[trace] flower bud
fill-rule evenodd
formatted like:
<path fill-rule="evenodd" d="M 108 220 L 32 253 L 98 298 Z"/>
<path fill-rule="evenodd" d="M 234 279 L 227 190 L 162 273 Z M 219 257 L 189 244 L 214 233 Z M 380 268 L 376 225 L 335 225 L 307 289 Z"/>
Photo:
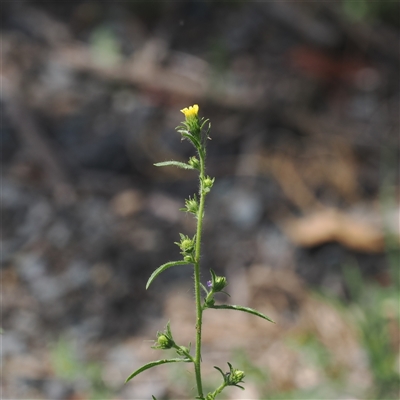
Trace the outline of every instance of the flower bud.
<path fill-rule="evenodd" d="M 216 178 L 212 178 L 208 176 L 203 179 L 203 187 L 204 193 L 209 193 L 214 183 L 215 179 Z"/>
<path fill-rule="evenodd" d="M 213 288 L 214 292 L 219 292 L 223 290 L 227 285 L 227 281 L 225 277 L 221 276 L 217 276 L 213 285 Z"/>
<path fill-rule="evenodd" d="M 227 281 L 226 277 L 222 276 L 217 276 L 214 271 L 210 268 L 211 276 L 211 281 L 208 281 L 207 284 L 208 287 L 211 287 L 213 293 L 221 292 L 227 285 Z"/>
<path fill-rule="evenodd" d="M 240 370 L 234 369 L 233 369 L 229 376 L 228 380 L 230 385 L 235 385 L 241 382 L 245 376 L 244 372 Z"/>
<path fill-rule="evenodd" d="M 193 199 L 190 198 L 185 200 L 185 204 L 186 208 L 181 210 L 197 215 L 199 204 L 196 196 L 194 195 Z"/>
<path fill-rule="evenodd" d="M 193 241 L 190 239 L 184 239 L 180 244 L 180 246 L 183 252 L 190 252 L 193 247 Z"/>
<path fill-rule="evenodd" d="M 157 342 L 155 347 L 163 350 L 172 348 L 174 345 L 174 341 L 170 338 L 164 334 L 160 334 L 158 337 Z"/>
<path fill-rule="evenodd" d="M 198 158 L 194 156 L 189 159 L 188 164 L 192 166 L 194 168 L 199 170 L 200 168 L 200 163 L 198 159 L 196 159 Z"/>
<path fill-rule="evenodd" d="M 195 238 L 192 239 L 187 236 L 180 234 L 181 240 L 180 242 L 175 242 L 180 248 L 181 249 L 181 253 L 184 257 L 184 258 L 186 262 L 186 256 L 192 256 L 194 251 L 195 242 Z"/>
<path fill-rule="evenodd" d="M 157 349 L 162 349 L 164 350 L 169 349 L 173 347 L 177 347 L 173 339 L 172 333 L 170 328 L 170 324 L 168 321 L 166 328 L 164 332 L 157 332 L 157 339 L 154 346 L 152 346 L 152 348 Z"/>
<path fill-rule="evenodd" d="M 188 263 L 192 263 L 194 262 L 194 258 L 192 254 L 190 255 L 185 255 L 184 257 L 184 261 Z"/>

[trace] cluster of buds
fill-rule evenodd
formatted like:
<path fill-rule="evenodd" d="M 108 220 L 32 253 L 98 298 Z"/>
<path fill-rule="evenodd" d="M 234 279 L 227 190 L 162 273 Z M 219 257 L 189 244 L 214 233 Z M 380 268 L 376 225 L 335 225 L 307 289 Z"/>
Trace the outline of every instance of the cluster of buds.
<path fill-rule="evenodd" d="M 188 236 L 180 233 L 180 238 L 181 238 L 180 242 L 175 242 L 176 246 L 177 244 L 181 250 L 181 254 L 183 255 L 184 262 L 185 261 L 189 263 L 193 263 L 194 262 L 195 242 L 195 237 L 191 238 Z"/>

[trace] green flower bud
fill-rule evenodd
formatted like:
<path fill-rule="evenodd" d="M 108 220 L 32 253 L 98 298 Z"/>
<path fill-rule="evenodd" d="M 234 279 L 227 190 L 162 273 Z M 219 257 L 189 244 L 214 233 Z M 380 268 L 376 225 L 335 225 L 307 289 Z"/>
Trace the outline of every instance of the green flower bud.
<path fill-rule="evenodd" d="M 219 292 L 223 290 L 227 285 L 227 281 L 225 277 L 221 276 L 216 276 L 215 281 L 212 287 L 214 292 Z"/>
<path fill-rule="evenodd" d="M 221 292 L 228 285 L 226 277 L 222 276 L 217 276 L 214 271 L 210 268 L 211 277 L 212 279 L 207 282 L 207 286 L 211 289 L 213 293 Z"/>
<path fill-rule="evenodd" d="M 204 193 L 209 193 L 214 183 L 215 179 L 216 178 L 212 178 L 208 176 L 203 179 L 203 189 Z"/>
<path fill-rule="evenodd" d="M 182 211 L 189 212 L 195 215 L 197 215 L 199 204 L 196 195 L 194 195 L 193 199 L 190 198 L 185 200 L 185 206 L 187 206 L 183 209 L 181 209 Z"/>
<path fill-rule="evenodd" d="M 200 163 L 198 159 L 196 159 L 198 158 L 194 156 L 189 159 L 188 164 L 192 166 L 194 168 L 199 170 L 200 168 Z"/>
<path fill-rule="evenodd" d="M 168 321 L 165 332 L 157 332 L 157 339 L 154 346 L 152 346 L 152 348 L 157 349 L 161 349 L 166 350 L 164 349 L 169 349 L 176 346 L 176 345 L 173 339 L 172 333 L 170 328 L 170 324 Z"/>
<path fill-rule="evenodd" d="M 241 382 L 245 376 L 244 372 L 240 370 L 234 369 L 230 374 L 228 380 L 230 385 L 235 385 Z"/>
<path fill-rule="evenodd" d="M 194 262 L 194 258 L 193 255 L 185 255 L 184 257 L 184 261 L 189 262 L 187 263 L 192 263 Z"/>
<path fill-rule="evenodd" d="M 188 252 L 192 250 L 193 246 L 193 241 L 190 239 L 184 239 L 180 244 L 180 246 L 183 252 Z"/>
<path fill-rule="evenodd" d="M 158 336 L 157 343 L 156 347 L 158 348 L 165 349 L 169 349 L 173 347 L 174 343 L 174 341 L 163 334 L 162 334 Z"/>
<path fill-rule="evenodd" d="M 184 257 L 188 255 L 192 256 L 194 251 L 195 243 L 195 238 L 192 239 L 180 233 L 181 241 L 179 242 L 175 242 L 175 244 L 179 246 L 181 250 L 181 253 Z"/>

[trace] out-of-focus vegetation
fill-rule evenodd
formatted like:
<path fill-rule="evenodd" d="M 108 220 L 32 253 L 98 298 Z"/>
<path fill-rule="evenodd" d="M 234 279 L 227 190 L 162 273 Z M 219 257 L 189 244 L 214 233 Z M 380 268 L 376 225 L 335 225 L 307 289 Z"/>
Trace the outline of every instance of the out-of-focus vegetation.
<path fill-rule="evenodd" d="M 362 21 L 372 23 L 381 21 L 392 24 L 398 27 L 400 22 L 398 17 L 400 9 L 399 8 L 399 2 L 390 0 L 388 1 L 379 1 L 357 0 L 342 0 L 342 9 L 347 16 L 355 21 Z"/>
<path fill-rule="evenodd" d="M 375 399 L 398 399 L 400 392 L 400 354 L 399 350 L 400 340 L 400 294 L 398 288 L 394 285 L 383 287 L 371 282 L 367 282 L 361 275 L 357 266 L 347 266 L 343 269 L 348 286 L 350 299 L 346 301 L 340 301 L 330 295 L 319 293 L 315 296 L 319 302 L 326 303 L 334 307 L 348 323 L 350 329 L 356 329 L 360 344 L 364 350 L 367 364 L 373 378 L 371 386 L 356 390 L 348 389 L 347 394 L 356 398 Z M 279 391 L 274 390 L 269 377 L 269 371 L 261 369 L 253 364 L 251 359 L 242 351 L 237 351 L 235 361 L 244 367 L 247 373 L 247 380 L 253 382 L 258 387 L 263 399 L 275 400 L 294 399 L 325 399 L 338 398 L 346 382 L 346 372 L 334 360 L 334 349 L 328 347 L 324 344 L 312 333 L 307 333 L 302 335 L 288 336 L 286 340 L 289 346 L 321 374 L 320 383 L 311 389 Z"/>
<path fill-rule="evenodd" d="M 71 383 L 78 384 L 82 392 L 89 400 L 104 400 L 112 398 L 111 392 L 106 386 L 102 378 L 102 368 L 100 363 L 92 362 L 88 362 L 80 358 L 78 350 L 72 341 L 65 338 L 60 338 L 52 347 L 50 353 L 50 364 L 54 372 L 54 378 L 63 380 L 66 384 Z"/>

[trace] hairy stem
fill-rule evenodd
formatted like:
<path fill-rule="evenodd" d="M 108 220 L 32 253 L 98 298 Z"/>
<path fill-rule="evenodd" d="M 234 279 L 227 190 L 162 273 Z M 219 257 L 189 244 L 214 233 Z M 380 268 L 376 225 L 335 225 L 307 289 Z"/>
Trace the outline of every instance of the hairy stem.
<path fill-rule="evenodd" d="M 205 156 L 199 152 L 200 164 L 200 177 L 199 175 L 200 183 L 200 201 L 198 215 L 195 250 L 194 278 L 196 309 L 196 343 L 195 366 L 195 371 L 198 394 L 200 399 L 204 399 L 201 375 L 201 347 L 202 325 L 202 313 L 203 311 L 201 303 L 200 274 L 200 262 L 201 242 L 202 226 L 205 201 L 205 195 L 203 188 L 203 182 L 205 174 Z"/>
<path fill-rule="evenodd" d="M 225 382 L 221 384 L 220 387 L 219 387 L 215 390 L 213 394 L 214 398 L 219 394 L 222 392 L 222 391 L 226 386 Z"/>

